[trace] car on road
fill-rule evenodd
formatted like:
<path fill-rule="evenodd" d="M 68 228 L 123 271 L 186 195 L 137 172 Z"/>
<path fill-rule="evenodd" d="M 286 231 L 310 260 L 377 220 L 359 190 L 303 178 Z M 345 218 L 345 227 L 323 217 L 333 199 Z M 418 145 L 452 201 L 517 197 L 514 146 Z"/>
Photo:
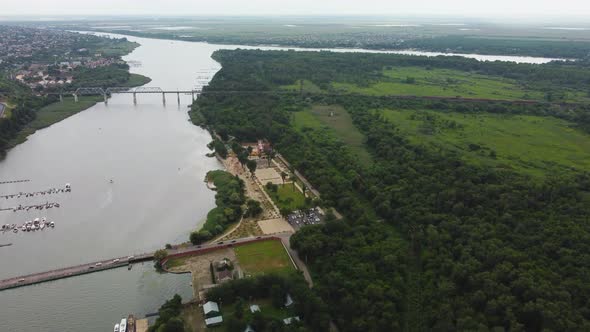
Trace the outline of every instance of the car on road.
<path fill-rule="evenodd" d="M 97 263 L 94 265 L 98 267 L 102 266 L 102 263 L 101 262 Z"/>
<path fill-rule="evenodd" d="M 237 240 L 232 240 L 231 243 L 235 243 L 236 241 Z"/>
<path fill-rule="evenodd" d="M 24 282 L 25 280 L 26 279 L 22 278 L 17 281 L 19 282 Z"/>
<path fill-rule="evenodd" d="M 121 260 L 119 259 L 115 259 L 114 258 L 113 263 L 117 263 Z"/>

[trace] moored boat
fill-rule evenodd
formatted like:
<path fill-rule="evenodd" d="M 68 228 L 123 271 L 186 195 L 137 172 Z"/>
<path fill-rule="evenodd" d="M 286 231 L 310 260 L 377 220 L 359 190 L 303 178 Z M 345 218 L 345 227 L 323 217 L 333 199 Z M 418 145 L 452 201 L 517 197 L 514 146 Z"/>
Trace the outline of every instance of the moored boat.
<path fill-rule="evenodd" d="M 119 332 L 119 324 L 115 324 L 114 328 L 114 332 Z"/>
<path fill-rule="evenodd" d="M 126 328 L 126 324 L 127 322 L 125 318 L 123 318 L 120 323 L 119 326 L 119 332 L 127 332 Z"/>

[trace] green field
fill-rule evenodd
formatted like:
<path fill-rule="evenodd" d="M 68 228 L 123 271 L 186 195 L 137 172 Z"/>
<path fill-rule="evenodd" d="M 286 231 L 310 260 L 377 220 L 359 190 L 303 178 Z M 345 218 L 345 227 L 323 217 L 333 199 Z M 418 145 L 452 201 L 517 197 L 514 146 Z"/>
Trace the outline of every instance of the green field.
<path fill-rule="evenodd" d="M 253 275 L 277 272 L 289 272 L 294 270 L 294 267 L 285 249 L 280 241 L 276 240 L 268 240 L 270 241 L 256 242 L 238 246 L 234 248 L 240 266 L 244 271 L 247 274 Z"/>
<path fill-rule="evenodd" d="M 569 122 L 555 118 L 520 115 L 446 113 L 431 111 L 389 110 L 380 110 L 379 112 L 388 120 L 397 125 L 402 132 L 414 143 L 436 146 L 458 152 L 465 161 L 484 166 L 511 169 L 537 176 L 541 176 L 556 171 L 587 171 L 590 167 L 590 136 L 578 130 L 572 128 Z"/>
<path fill-rule="evenodd" d="M 293 121 L 295 127 L 299 130 L 304 130 L 307 128 L 319 129 L 325 127 L 331 129 L 332 132 L 349 147 L 352 153 L 364 164 L 372 164 L 372 158 L 364 145 L 365 137 L 354 125 L 352 119 L 346 110 L 339 106 L 315 106 L 310 109 L 300 112 L 295 113 Z"/>
<path fill-rule="evenodd" d="M 25 141 L 27 137 L 32 134 L 37 130 L 47 127 L 79 112 L 89 108 L 98 102 L 103 100 L 102 97 L 90 96 L 79 97 L 79 103 L 74 102 L 74 97 L 64 97 L 63 103 L 57 102 L 46 106 L 37 111 L 35 119 L 24 127 L 15 138 L 9 142 L 9 146 L 14 146 Z"/>
<path fill-rule="evenodd" d="M 279 208 L 280 210 L 285 209 L 291 211 L 297 210 L 301 209 L 305 207 L 305 198 L 302 192 L 300 191 L 290 183 L 282 185 L 278 185 L 278 189 L 276 192 L 266 189 L 267 192 L 272 199 Z"/>
<path fill-rule="evenodd" d="M 541 100 L 544 96 L 543 92 L 528 90 L 521 86 L 515 81 L 500 77 L 488 76 L 463 71 L 448 69 L 427 69 L 419 67 L 398 67 L 383 71 L 383 79 L 366 87 L 362 87 L 349 83 L 334 82 L 332 85 L 337 91 L 377 96 L 390 95 L 430 96 L 476 98 L 512 100 L 521 99 L 530 99 Z"/>

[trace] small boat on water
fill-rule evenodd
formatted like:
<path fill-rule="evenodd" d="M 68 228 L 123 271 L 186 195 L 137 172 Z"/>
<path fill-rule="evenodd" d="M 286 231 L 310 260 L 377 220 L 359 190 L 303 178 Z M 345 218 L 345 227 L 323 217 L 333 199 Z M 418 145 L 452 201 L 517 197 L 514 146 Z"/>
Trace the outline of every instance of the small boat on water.
<path fill-rule="evenodd" d="M 123 318 L 120 323 L 119 326 L 119 332 L 124 332 L 128 331 L 126 329 L 126 324 L 127 322 L 125 318 Z"/>
<path fill-rule="evenodd" d="M 136 332 L 135 325 L 135 319 L 134 315 L 130 314 L 127 319 L 127 324 L 126 329 L 127 327 L 127 332 Z"/>
<path fill-rule="evenodd" d="M 114 328 L 114 332 L 119 332 L 119 324 L 115 324 Z"/>

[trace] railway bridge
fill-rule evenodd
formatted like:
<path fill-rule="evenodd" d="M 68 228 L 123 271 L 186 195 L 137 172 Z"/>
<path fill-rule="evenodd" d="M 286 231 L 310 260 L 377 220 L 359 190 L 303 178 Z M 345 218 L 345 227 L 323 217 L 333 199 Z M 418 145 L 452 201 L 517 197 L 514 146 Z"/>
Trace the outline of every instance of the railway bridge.
<path fill-rule="evenodd" d="M 66 91 L 51 93 L 53 95 L 59 95 L 60 101 L 63 101 L 63 97 L 69 95 L 74 97 L 75 102 L 78 102 L 79 96 L 87 96 L 91 95 L 103 97 L 105 104 L 108 103 L 109 96 L 116 94 L 128 94 L 132 95 L 134 104 L 137 104 L 137 94 L 162 94 L 162 101 L 165 106 L 166 102 L 166 94 L 176 94 L 178 104 L 180 104 L 180 95 L 191 95 L 193 103 L 202 92 L 200 89 L 180 90 L 165 90 L 159 87 L 138 87 L 134 88 L 122 87 L 111 87 L 107 88 L 97 87 L 82 87 L 72 91 Z"/>

